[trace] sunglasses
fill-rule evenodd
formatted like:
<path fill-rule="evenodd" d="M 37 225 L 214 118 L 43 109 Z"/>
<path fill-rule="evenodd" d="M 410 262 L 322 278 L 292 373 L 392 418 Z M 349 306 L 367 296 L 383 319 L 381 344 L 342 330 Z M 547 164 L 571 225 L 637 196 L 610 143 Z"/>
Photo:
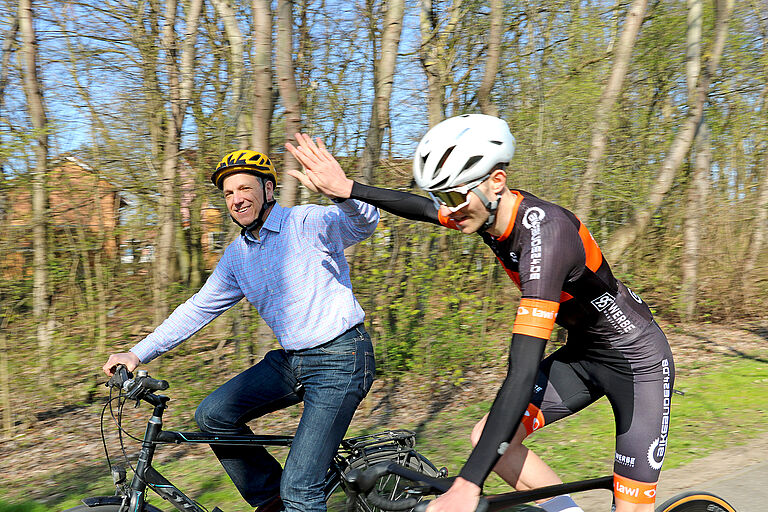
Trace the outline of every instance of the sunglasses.
<path fill-rule="evenodd" d="M 473 184 L 454 188 L 446 191 L 440 191 L 428 192 L 435 205 L 438 209 L 443 205 L 445 205 L 451 213 L 455 212 L 468 205 L 470 201 L 469 194 L 480 183 L 473 183 Z"/>

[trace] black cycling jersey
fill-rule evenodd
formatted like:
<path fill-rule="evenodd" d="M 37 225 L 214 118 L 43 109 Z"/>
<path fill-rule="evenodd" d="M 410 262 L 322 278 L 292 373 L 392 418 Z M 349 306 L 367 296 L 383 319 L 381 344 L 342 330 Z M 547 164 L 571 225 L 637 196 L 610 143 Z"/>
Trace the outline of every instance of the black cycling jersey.
<path fill-rule="evenodd" d="M 511 219 L 502 236 L 495 237 L 485 232 L 479 233 L 522 293 L 513 329 L 508 373 L 493 404 L 480 439 L 459 476 L 481 485 L 505 450 L 524 414 L 530 421 L 532 409 L 525 410 L 531 397 L 519 392 L 520 389 L 540 389 L 541 385 L 534 387 L 537 376 L 541 380 L 539 368 L 545 345 L 556 322 L 567 329 L 569 353 L 600 354 L 593 359 L 599 365 L 610 366 L 616 362 L 623 373 L 648 372 L 653 374 L 652 380 L 662 386 L 662 358 L 667 360 L 667 377 L 670 376 L 671 354 L 661 349 L 668 343 L 659 329 L 661 339 L 650 326 L 655 325 L 649 307 L 613 275 L 598 246 L 585 226 L 568 210 L 523 191 L 513 190 L 514 201 Z M 354 183 L 351 197 L 365 201 L 400 216 L 457 229 L 450 219 L 441 217 L 431 200 L 417 195 Z M 653 472 L 626 471 L 626 467 L 616 463 L 616 471 L 629 481 L 652 482 Z M 535 420 L 542 424 L 564 416 L 551 407 Z M 590 384 L 590 401 L 606 393 L 602 386 Z M 634 404 L 631 385 L 624 401 Z M 657 416 L 662 415 L 660 402 Z M 649 418 L 648 424 L 657 421 Z M 653 335 L 641 334 L 653 331 Z"/>

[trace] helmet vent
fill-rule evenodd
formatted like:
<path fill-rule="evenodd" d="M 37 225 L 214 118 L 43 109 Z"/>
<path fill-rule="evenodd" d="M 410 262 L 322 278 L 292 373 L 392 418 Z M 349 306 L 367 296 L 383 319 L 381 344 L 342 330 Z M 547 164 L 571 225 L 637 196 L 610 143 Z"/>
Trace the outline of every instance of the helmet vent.
<path fill-rule="evenodd" d="M 466 170 L 470 168 L 476 163 L 483 158 L 481 157 L 483 156 L 474 156 L 470 158 L 469 158 L 462 169 L 462 171 Z"/>
<path fill-rule="evenodd" d="M 443 166 L 446 161 L 456 146 L 451 146 L 453 147 L 448 148 L 440 160 L 436 168 L 436 171 L 439 171 Z"/>
<path fill-rule="evenodd" d="M 502 141 L 492 140 L 490 142 L 497 145 L 501 145 L 503 144 Z"/>

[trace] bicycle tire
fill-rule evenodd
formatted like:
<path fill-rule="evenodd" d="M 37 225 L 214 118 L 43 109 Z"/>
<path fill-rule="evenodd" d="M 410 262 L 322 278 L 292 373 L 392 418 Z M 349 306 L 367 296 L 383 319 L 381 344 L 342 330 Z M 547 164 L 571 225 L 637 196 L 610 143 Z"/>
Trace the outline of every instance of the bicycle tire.
<path fill-rule="evenodd" d="M 416 451 L 388 450 L 381 451 L 352 461 L 345 473 L 354 469 L 363 469 L 379 463 L 391 461 L 433 477 L 438 476 L 439 472 L 435 466 L 425 457 Z M 375 488 L 379 493 L 386 496 L 390 499 L 397 499 L 404 496 L 408 488 L 413 482 L 396 475 L 385 475 L 376 483 Z M 365 496 L 357 496 L 355 510 L 359 512 L 386 512 L 381 509 L 369 503 Z"/>
<path fill-rule="evenodd" d="M 686 492 L 678 495 L 668 500 L 656 508 L 656 512 L 736 512 L 734 508 L 723 499 L 709 492 Z"/>

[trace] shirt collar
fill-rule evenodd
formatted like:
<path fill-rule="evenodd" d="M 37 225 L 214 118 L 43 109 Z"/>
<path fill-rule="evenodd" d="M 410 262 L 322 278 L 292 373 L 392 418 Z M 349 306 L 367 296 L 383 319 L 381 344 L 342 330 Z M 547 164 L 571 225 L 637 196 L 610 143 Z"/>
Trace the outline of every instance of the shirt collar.
<path fill-rule="evenodd" d="M 280 232 L 284 217 L 285 217 L 287 209 L 282 207 L 277 203 L 275 202 L 264 224 L 259 231 L 261 236 L 263 230 L 266 230 L 278 233 Z M 252 233 L 242 230 L 242 234 L 247 240 L 255 242 L 259 241 Z"/>

